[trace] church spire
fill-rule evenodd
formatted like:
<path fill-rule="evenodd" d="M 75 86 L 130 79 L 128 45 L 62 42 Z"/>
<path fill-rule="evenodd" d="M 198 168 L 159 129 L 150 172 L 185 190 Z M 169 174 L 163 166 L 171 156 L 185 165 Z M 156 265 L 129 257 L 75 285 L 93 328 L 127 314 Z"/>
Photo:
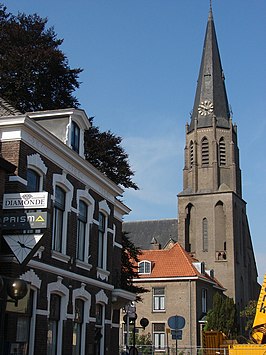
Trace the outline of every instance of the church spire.
<path fill-rule="evenodd" d="M 216 35 L 212 10 L 212 2 L 210 1 L 210 7 L 206 31 L 201 63 L 194 104 L 189 131 L 193 131 L 196 119 L 198 128 L 212 126 L 214 115 L 217 120 L 217 126 L 220 127 L 229 128 L 229 120 L 230 114 L 224 81 L 224 77 L 220 57 Z"/>

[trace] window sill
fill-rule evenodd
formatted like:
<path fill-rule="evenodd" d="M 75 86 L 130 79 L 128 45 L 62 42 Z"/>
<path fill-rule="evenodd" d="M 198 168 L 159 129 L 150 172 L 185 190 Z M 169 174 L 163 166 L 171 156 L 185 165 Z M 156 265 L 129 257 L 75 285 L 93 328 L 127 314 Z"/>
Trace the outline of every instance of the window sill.
<path fill-rule="evenodd" d="M 108 278 L 110 274 L 110 272 L 101 268 L 97 267 L 96 270 L 97 268 L 97 278 L 100 278 L 101 280 L 108 281 Z"/>
<path fill-rule="evenodd" d="M 66 263 L 68 263 L 70 259 L 70 256 L 63 254 L 60 252 L 53 250 L 52 251 L 52 255 L 51 253 L 52 258 L 60 261 Z"/>
<path fill-rule="evenodd" d="M 90 271 L 92 267 L 92 265 L 81 260 L 76 259 L 76 266 L 85 270 Z"/>
<path fill-rule="evenodd" d="M 152 310 L 152 313 L 165 313 L 166 312 L 165 308 L 164 310 Z"/>

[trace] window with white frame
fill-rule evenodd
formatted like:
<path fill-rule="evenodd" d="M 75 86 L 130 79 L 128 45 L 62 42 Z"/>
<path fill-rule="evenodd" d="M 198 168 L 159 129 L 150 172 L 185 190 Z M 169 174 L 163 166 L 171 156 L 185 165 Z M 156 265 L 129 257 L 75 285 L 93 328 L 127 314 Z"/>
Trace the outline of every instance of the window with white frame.
<path fill-rule="evenodd" d="M 97 303 L 96 305 L 95 314 L 96 319 L 95 332 L 95 349 L 94 354 L 97 355 L 101 355 L 103 354 L 104 340 L 103 336 L 104 330 L 104 306 L 101 304 Z"/>
<path fill-rule="evenodd" d="M 36 192 L 40 191 L 40 174 L 36 171 L 32 169 L 28 168 L 30 169 L 27 169 L 27 190 L 32 192 Z"/>
<path fill-rule="evenodd" d="M 83 201 L 79 201 L 79 212 L 77 224 L 77 246 L 76 253 L 77 259 L 82 260 L 80 261 L 85 261 L 86 253 L 86 246 L 87 228 L 88 208 L 87 204 Z"/>
<path fill-rule="evenodd" d="M 106 266 L 106 254 L 105 256 L 106 250 L 106 217 L 101 211 L 99 214 L 98 239 L 98 267 L 103 268 L 107 267 Z"/>
<path fill-rule="evenodd" d="M 165 348 L 165 324 L 163 323 L 153 323 L 153 343 L 156 350 L 164 350 Z"/>
<path fill-rule="evenodd" d="M 155 287 L 157 288 L 153 288 L 153 311 L 164 311 L 165 309 L 165 288 L 163 287 Z"/>
<path fill-rule="evenodd" d="M 65 216 L 65 207 L 66 193 L 61 187 L 57 186 L 56 185 L 55 192 L 54 210 L 53 217 L 53 234 L 52 249 L 59 252 L 62 252 L 63 232 L 64 223 L 67 223 Z"/>
<path fill-rule="evenodd" d="M 146 261 L 143 261 L 139 262 L 138 266 L 138 270 L 139 274 L 150 274 L 151 272 L 151 263 L 152 262 L 144 260 Z"/>
<path fill-rule="evenodd" d="M 81 354 L 82 340 L 82 330 L 84 322 L 84 301 L 80 299 L 76 299 L 75 301 L 75 305 L 74 320 L 73 326 L 72 347 L 72 355 L 79 355 Z"/>
<path fill-rule="evenodd" d="M 72 121 L 71 126 L 71 145 L 72 149 L 78 153 L 79 153 L 80 145 L 80 129 L 76 122 Z"/>
<path fill-rule="evenodd" d="M 27 156 L 27 190 L 30 191 L 36 192 L 41 191 L 43 190 L 44 178 L 46 176 L 48 168 L 46 166 L 44 162 L 39 154 L 33 154 Z"/>
<path fill-rule="evenodd" d="M 22 344 L 22 342 L 25 349 L 29 348 L 30 338 L 31 322 L 32 318 L 33 306 L 33 290 L 29 290 L 29 296 L 26 309 L 24 314 L 18 316 L 17 321 L 16 341 Z"/>
<path fill-rule="evenodd" d="M 207 289 L 203 288 L 202 291 L 202 313 L 207 313 Z"/>
<path fill-rule="evenodd" d="M 48 322 L 47 341 L 47 355 L 57 355 L 57 351 L 59 335 L 60 310 L 61 306 L 61 297 L 57 294 L 51 294 L 50 297 L 50 313 Z"/>

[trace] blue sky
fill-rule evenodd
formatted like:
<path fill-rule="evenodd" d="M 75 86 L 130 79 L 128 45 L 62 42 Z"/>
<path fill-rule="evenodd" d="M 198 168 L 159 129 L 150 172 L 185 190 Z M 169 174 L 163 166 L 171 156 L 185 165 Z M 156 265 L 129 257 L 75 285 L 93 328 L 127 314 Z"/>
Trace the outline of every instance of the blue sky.
<path fill-rule="evenodd" d="M 89 116 L 95 116 L 94 123 L 104 130 L 109 130 L 123 137 L 123 145 L 129 156 L 131 165 L 135 173 L 135 181 L 140 186 L 140 191 L 128 190 L 124 196 L 124 202 L 133 210 L 126 220 L 173 218 L 177 216 L 177 193 L 182 190 L 183 151 L 185 139 L 185 125 L 188 120 L 193 104 L 209 7 L 209 0 L 78 0 L 74 2 L 69 0 L 10 0 L 4 2 L 10 12 L 38 13 L 41 17 L 48 17 L 48 26 L 53 26 L 59 38 L 64 38 L 62 49 L 67 55 L 71 67 L 80 67 L 85 69 L 80 76 L 81 86 L 76 95 Z M 225 74 L 228 98 L 233 112 L 233 120 L 238 126 L 238 137 L 243 185 L 243 197 L 247 202 L 247 209 L 260 278 L 264 275 L 266 268 L 264 241 L 266 228 L 265 208 L 266 194 L 265 176 L 266 172 L 265 149 L 266 123 L 266 72 L 265 68 L 266 48 L 265 42 L 266 24 L 266 0 L 213 0 L 213 11 L 222 63 Z"/>

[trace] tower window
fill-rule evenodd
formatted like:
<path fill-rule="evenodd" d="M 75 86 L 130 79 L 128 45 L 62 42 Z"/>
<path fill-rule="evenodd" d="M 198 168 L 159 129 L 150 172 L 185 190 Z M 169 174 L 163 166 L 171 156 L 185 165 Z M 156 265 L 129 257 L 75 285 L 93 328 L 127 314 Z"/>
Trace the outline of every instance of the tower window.
<path fill-rule="evenodd" d="M 203 246 L 203 251 L 208 251 L 208 222 L 206 218 L 204 218 L 202 222 L 202 230 Z"/>
<path fill-rule="evenodd" d="M 202 140 L 201 145 L 202 161 L 202 166 L 204 166 L 209 165 L 209 145 L 208 140 L 205 136 Z"/>
<path fill-rule="evenodd" d="M 226 165 L 226 154 L 225 143 L 224 138 L 221 138 L 219 142 L 219 162 L 220 166 L 222 166 Z"/>
<path fill-rule="evenodd" d="M 190 143 L 190 168 L 192 168 L 194 161 L 194 148 L 192 140 Z"/>

